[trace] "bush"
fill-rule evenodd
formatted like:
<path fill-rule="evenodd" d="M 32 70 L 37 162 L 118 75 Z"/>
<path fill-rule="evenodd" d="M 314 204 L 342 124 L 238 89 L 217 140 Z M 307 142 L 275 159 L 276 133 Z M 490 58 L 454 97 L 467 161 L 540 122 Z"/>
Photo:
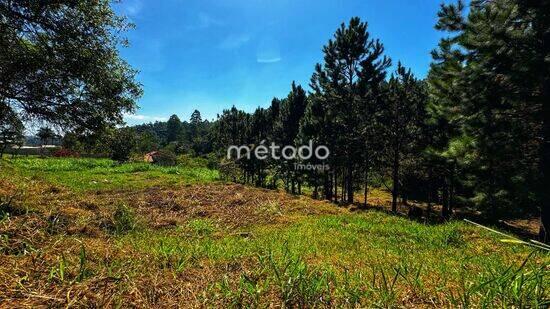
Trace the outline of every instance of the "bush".
<path fill-rule="evenodd" d="M 153 161 L 153 163 L 162 166 L 172 166 L 176 165 L 177 161 L 177 158 L 174 153 L 167 151 L 158 151 L 152 155 Z"/>
<path fill-rule="evenodd" d="M 131 128 L 120 128 L 115 131 L 110 138 L 109 143 L 109 147 L 112 159 L 119 162 L 124 162 L 129 160 L 131 154 L 134 150 L 136 145 L 136 135 L 135 131 Z"/>
<path fill-rule="evenodd" d="M 206 167 L 210 169 L 218 169 L 219 167 L 220 161 L 216 155 L 215 153 L 209 153 L 206 157 L 207 163 Z"/>
<path fill-rule="evenodd" d="M 228 160 L 224 158 L 220 164 L 219 165 L 219 170 L 221 174 L 223 179 L 226 180 L 235 182 L 240 179 L 241 179 L 242 175 L 242 171 L 236 161 L 232 160 Z"/>

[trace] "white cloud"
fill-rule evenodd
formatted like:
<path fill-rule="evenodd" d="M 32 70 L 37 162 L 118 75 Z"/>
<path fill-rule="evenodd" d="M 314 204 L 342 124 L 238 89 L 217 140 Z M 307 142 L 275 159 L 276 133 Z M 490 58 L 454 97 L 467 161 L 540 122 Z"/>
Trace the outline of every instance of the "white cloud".
<path fill-rule="evenodd" d="M 239 47 L 243 45 L 249 41 L 251 37 L 247 34 L 243 34 L 235 35 L 233 34 L 228 36 L 220 43 L 219 48 L 227 50 L 228 49 L 234 49 Z"/>
<path fill-rule="evenodd" d="M 124 117 L 125 121 L 130 122 L 141 122 L 160 121 L 165 121 L 169 118 L 165 117 L 153 116 L 149 115 L 137 114 L 125 114 Z"/>

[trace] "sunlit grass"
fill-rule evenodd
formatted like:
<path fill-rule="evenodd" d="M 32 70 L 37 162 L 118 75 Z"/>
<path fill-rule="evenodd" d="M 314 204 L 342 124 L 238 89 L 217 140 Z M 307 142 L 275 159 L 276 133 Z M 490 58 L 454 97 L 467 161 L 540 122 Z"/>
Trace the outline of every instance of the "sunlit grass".
<path fill-rule="evenodd" d="M 344 304 L 352 299 L 355 305 L 395 305 L 412 291 L 421 303 L 433 301 L 463 305 L 468 301 L 476 303 L 494 301 L 503 304 L 518 304 L 522 301 L 534 305 L 548 298 L 547 281 L 548 271 L 540 267 L 550 262 L 547 255 L 540 253 L 530 256 L 532 250 L 522 245 L 501 243 L 497 237 L 461 222 L 456 222 L 440 225 L 427 225 L 377 212 L 362 214 L 334 215 L 306 218 L 289 226 L 256 226 L 240 233 L 228 231 L 212 222 L 200 220 L 178 229 L 162 231 L 147 230 L 127 235 L 119 240 L 121 245 L 129 245 L 138 252 L 152 255 L 155 264 L 178 273 L 207 264 L 238 264 L 251 260 L 256 270 L 235 282 L 221 280 L 213 289 L 237 301 L 236 306 L 242 301 L 250 305 L 263 299 L 267 295 L 256 295 L 258 286 L 266 286 L 259 293 L 267 293 L 266 288 L 277 290 L 290 299 L 297 295 L 285 295 L 284 285 L 293 280 L 310 280 L 302 288 L 314 288 L 310 285 L 331 283 L 317 291 L 302 291 L 306 293 L 320 293 L 335 303 Z M 524 299 L 512 301 L 518 291 L 508 290 L 494 291 L 503 288 L 503 284 L 520 283 L 522 276 L 525 281 L 521 284 L 533 294 L 523 295 Z M 283 274 L 277 274 L 277 267 L 296 267 Z M 254 280 L 252 288 L 246 278 L 255 275 L 262 277 Z M 319 301 L 302 294 L 310 305 Z M 292 303 L 299 300 L 286 299 Z M 529 258 L 525 266 L 521 264 Z"/>
<path fill-rule="evenodd" d="M 169 167 L 159 166 L 142 162 L 121 164 L 108 159 L 70 158 L 18 157 L 14 159 L 2 159 L 2 168 L 12 167 L 14 171 L 24 176 L 42 179 L 57 185 L 65 186 L 73 190 L 131 189 L 139 189 L 154 186 L 172 185 L 215 181 L 219 179 L 219 172 L 203 167 L 190 167 L 183 165 Z"/>

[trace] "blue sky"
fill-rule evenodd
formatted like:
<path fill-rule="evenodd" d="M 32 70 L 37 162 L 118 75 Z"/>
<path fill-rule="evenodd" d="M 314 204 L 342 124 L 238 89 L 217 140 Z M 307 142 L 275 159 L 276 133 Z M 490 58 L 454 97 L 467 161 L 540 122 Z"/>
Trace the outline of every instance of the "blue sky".
<path fill-rule="evenodd" d="M 213 119 L 224 109 L 233 105 L 246 111 L 252 111 L 259 106 L 268 106 L 272 98 L 286 96 L 293 80 L 309 89 L 308 83 L 315 64 L 322 61 L 321 49 L 341 23 L 356 15 L 369 23 L 369 30 L 373 38 L 380 38 L 386 49 L 386 53 L 395 63 L 399 60 L 412 69 L 418 77 L 426 76 L 430 61 L 430 51 L 436 46 L 441 34 L 433 28 L 437 20 L 436 16 L 441 0 L 237 0 L 123 0 L 122 4 L 116 4 L 115 9 L 136 24 L 136 28 L 127 33 L 131 46 L 121 50 L 122 56 L 134 67 L 139 70 L 138 81 L 143 84 L 144 92 L 135 115 L 126 115 L 127 124 L 133 124 L 167 119 L 171 114 L 176 114 L 182 119 L 188 119 L 194 109 L 200 110 L 204 119 Z"/>

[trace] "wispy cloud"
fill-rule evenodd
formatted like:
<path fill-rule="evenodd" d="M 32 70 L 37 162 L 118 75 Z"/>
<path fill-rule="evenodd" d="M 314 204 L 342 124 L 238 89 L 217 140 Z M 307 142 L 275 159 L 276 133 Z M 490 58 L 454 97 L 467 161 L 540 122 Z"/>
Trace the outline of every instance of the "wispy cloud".
<path fill-rule="evenodd" d="M 282 59 L 280 52 L 278 41 L 271 37 L 267 35 L 262 37 L 257 47 L 256 58 L 257 63 L 276 63 L 281 61 Z"/>
<path fill-rule="evenodd" d="M 219 48 L 222 49 L 228 50 L 229 49 L 234 49 L 239 47 L 245 44 L 250 40 L 250 36 L 247 34 L 239 34 L 237 35 L 233 34 L 228 36 L 219 44 Z"/>
<path fill-rule="evenodd" d="M 193 24 L 185 26 L 189 30 L 193 30 L 204 29 L 215 26 L 223 26 L 224 22 L 210 15 L 203 12 L 202 12 L 197 15 L 197 19 L 195 20 Z"/>
<path fill-rule="evenodd" d="M 142 0 L 129 0 L 125 2 L 124 3 L 124 12 L 129 16 L 134 16 L 138 14 L 142 11 L 143 7 L 143 3 Z"/>
<path fill-rule="evenodd" d="M 260 63 L 275 63 L 280 61 L 283 59 L 280 57 L 275 57 L 271 58 L 257 58 L 257 62 Z"/>
<path fill-rule="evenodd" d="M 169 118 L 160 116 L 155 116 L 140 114 L 125 114 L 124 117 L 125 121 L 130 122 L 135 122 L 133 123 L 140 122 L 159 121 L 165 121 Z"/>

